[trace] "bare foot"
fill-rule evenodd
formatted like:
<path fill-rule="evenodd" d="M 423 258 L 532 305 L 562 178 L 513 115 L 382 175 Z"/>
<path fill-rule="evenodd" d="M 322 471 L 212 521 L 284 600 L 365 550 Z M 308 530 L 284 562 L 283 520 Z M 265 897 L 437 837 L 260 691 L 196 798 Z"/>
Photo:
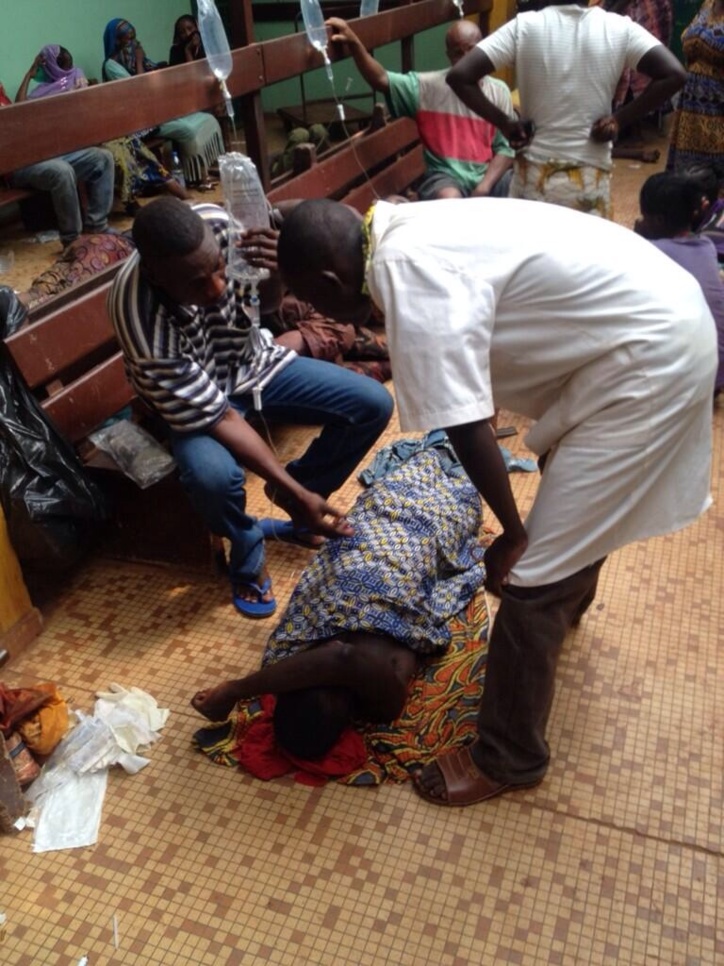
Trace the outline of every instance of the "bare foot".
<path fill-rule="evenodd" d="M 273 600 L 274 596 L 269 573 L 267 566 L 265 564 L 254 583 L 260 588 L 264 588 L 266 582 L 269 581 L 269 585 L 261 595 L 250 586 L 242 584 L 236 586 L 235 594 L 242 599 L 251 602 L 262 602 L 266 603 Z"/>
<path fill-rule="evenodd" d="M 233 682 L 224 682 L 218 686 L 198 691 L 191 700 L 192 707 L 199 713 L 213 722 L 224 721 L 228 718 L 238 701 Z"/>

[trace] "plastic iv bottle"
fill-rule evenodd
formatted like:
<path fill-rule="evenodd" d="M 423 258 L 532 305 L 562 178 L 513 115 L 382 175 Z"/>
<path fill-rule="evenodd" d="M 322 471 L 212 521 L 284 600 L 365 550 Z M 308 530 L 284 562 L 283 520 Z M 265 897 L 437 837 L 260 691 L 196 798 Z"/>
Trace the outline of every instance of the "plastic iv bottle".
<path fill-rule="evenodd" d="M 198 0 L 198 24 L 208 64 L 214 75 L 220 80 L 226 80 L 232 72 L 232 58 L 223 22 L 216 6 L 214 0 Z"/>
<path fill-rule="evenodd" d="M 300 4 L 307 37 L 311 45 L 320 52 L 326 51 L 328 41 L 327 30 L 324 23 L 324 17 L 318 0 L 300 0 Z"/>
<path fill-rule="evenodd" d="M 251 266 L 244 258 L 238 246 L 242 235 L 247 229 L 267 227 L 270 225 L 268 204 L 255 166 L 250 158 L 238 152 L 232 152 L 219 156 L 220 177 L 226 208 L 232 221 L 230 228 L 230 239 L 228 253 L 228 272 L 231 277 L 253 284 L 268 277 L 268 270 Z"/>
<path fill-rule="evenodd" d="M 172 157 L 172 166 L 171 173 L 172 177 L 182 188 L 186 188 L 185 178 L 182 165 L 178 153 L 173 150 Z"/>
<path fill-rule="evenodd" d="M 378 13 L 379 5 L 379 0 L 361 0 L 359 16 L 361 18 L 372 15 L 376 15 Z"/>

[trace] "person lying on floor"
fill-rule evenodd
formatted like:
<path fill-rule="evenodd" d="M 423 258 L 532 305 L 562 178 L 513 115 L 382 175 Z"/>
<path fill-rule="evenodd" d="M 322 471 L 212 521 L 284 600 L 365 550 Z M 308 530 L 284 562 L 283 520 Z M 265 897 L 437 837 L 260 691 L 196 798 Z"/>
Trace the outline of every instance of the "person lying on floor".
<path fill-rule="evenodd" d="M 285 612 L 267 645 L 259 672 L 197 692 L 191 706 L 213 722 L 226 719 L 240 700 L 275 693 L 274 727 L 277 745 L 296 757 L 312 761 L 325 756 L 352 722 L 389 723 L 399 716 L 405 704 L 409 684 L 425 658 L 444 654 L 450 642 L 449 619 L 464 610 L 483 580 L 482 552 L 476 539 L 481 525 L 481 501 L 469 479 L 447 474 L 436 450 L 424 451 L 402 465 L 360 495 L 348 519 L 355 529 L 352 536 L 326 542 L 303 572 Z"/>

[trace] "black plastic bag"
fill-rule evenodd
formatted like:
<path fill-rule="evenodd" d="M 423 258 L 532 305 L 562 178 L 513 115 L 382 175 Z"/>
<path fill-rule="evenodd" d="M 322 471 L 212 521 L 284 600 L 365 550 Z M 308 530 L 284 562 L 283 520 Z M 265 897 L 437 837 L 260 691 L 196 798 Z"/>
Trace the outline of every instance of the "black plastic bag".
<path fill-rule="evenodd" d="M 90 547 L 96 527 L 105 521 L 107 514 L 103 494 L 86 473 L 73 448 L 48 421 L 39 405 L 27 389 L 6 347 L 0 346 L 0 500 L 8 527 L 11 542 L 23 568 L 44 573 L 62 571 L 75 564 Z M 11 288 L 0 286 L 0 336 L 3 340 L 16 331 L 26 318 L 27 311 Z"/>

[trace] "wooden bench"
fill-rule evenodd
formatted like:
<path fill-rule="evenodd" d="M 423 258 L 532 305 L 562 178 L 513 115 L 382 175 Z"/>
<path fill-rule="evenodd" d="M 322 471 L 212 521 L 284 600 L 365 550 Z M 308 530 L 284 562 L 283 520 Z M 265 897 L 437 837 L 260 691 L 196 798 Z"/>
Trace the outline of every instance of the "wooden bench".
<path fill-rule="evenodd" d="M 173 477 L 142 491 L 108 466 L 88 444 L 88 435 L 126 405 L 137 405 L 107 313 L 107 296 L 118 265 L 33 310 L 29 323 L 6 342 L 27 384 L 57 429 L 77 447 L 82 459 L 112 497 L 116 509 L 104 546 L 109 552 L 136 558 L 209 565 L 209 537 Z M 233 95 L 241 97 L 248 151 L 255 161 L 272 203 L 295 198 L 331 197 L 365 211 L 376 197 L 401 193 L 423 173 L 422 151 L 414 122 L 405 118 L 382 125 L 378 108 L 371 130 L 356 135 L 316 160 L 312 148 L 293 173 L 271 184 L 260 101 L 262 86 L 318 68 L 322 57 L 308 45 L 305 36 L 299 34 L 233 50 L 234 68 L 229 84 Z M 59 116 L 53 98 L 3 108 L 0 117 L 4 162 L 12 169 L 146 127 L 152 127 L 181 113 L 213 107 L 219 92 L 204 62 L 198 62 L 63 95 L 65 111 Z M 364 43 L 373 48 L 398 39 L 408 48 L 415 31 L 448 22 L 455 13 L 448 0 L 421 0 L 354 23 Z M 483 16 L 492 6 L 492 0 L 466 0 L 466 8 Z M 114 90 L 116 84 L 127 84 L 124 97 Z M 243 12 L 250 13 L 250 0 L 243 0 Z"/>

